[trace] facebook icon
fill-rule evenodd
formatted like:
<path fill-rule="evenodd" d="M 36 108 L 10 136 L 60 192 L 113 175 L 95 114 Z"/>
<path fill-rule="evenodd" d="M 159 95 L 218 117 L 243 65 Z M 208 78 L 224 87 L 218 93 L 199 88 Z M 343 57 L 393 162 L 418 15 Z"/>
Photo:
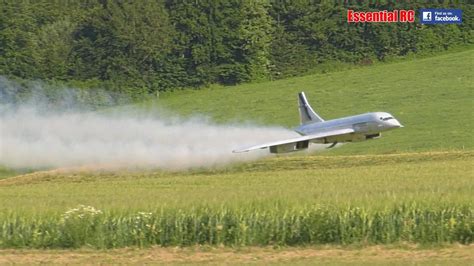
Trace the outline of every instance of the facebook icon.
<path fill-rule="evenodd" d="M 432 12 L 426 11 L 424 12 L 422 12 L 422 20 L 425 21 L 431 21 L 432 17 Z"/>

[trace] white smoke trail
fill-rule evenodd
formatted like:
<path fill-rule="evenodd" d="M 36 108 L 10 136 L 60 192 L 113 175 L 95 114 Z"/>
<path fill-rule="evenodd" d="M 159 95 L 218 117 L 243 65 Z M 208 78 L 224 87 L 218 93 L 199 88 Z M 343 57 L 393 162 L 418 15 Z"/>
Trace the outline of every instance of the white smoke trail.
<path fill-rule="evenodd" d="M 234 154 L 231 150 L 245 146 L 298 136 L 292 131 L 284 128 L 241 125 L 216 125 L 201 119 L 190 119 L 186 120 L 158 118 L 151 115 L 132 115 L 128 112 L 109 114 L 102 114 L 91 112 L 39 112 L 36 108 L 26 107 L 18 107 L 0 111 L 0 165 L 15 168 L 41 168 L 107 164 L 117 168 L 152 167 L 177 170 L 198 167 L 211 167 L 238 161 L 252 160 L 268 155 L 268 150 L 239 154 Z"/>

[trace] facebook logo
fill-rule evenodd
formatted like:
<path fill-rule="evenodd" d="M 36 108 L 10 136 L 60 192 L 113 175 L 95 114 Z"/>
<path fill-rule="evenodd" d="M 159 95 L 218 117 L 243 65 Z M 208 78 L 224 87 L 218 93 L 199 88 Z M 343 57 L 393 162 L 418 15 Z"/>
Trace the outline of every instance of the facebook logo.
<path fill-rule="evenodd" d="M 420 9 L 419 11 L 421 24 L 462 24 L 462 9 Z"/>
<path fill-rule="evenodd" d="M 422 20 L 425 21 L 431 21 L 432 17 L 432 12 L 426 11 L 424 12 L 422 12 Z"/>

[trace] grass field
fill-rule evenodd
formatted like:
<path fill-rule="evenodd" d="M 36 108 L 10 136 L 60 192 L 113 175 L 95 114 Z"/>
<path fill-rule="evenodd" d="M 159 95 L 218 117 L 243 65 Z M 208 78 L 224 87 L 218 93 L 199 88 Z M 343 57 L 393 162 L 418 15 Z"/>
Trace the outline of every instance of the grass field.
<path fill-rule="evenodd" d="M 447 152 L 419 153 L 384 155 L 328 156 L 311 155 L 307 156 L 277 157 L 220 169 L 187 171 L 187 172 L 140 171 L 124 172 L 106 171 L 98 172 L 85 169 L 73 171 L 69 169 L 38 172 L 7 179 L 0 180 L 0 212 L 10 211 L 41 214 L 47 212 L 61 213 L 79 204 L 89 205 L 100 209 L 111 210 L 129 209 L 136 210 L 153 210 L 161 207 L 186 208 L 205 205 L 212 207 L 226 206 L 233 207 L 256 205 L 264 208 L 279 205 L 290 207 L 317 204 L 334 205 L 343 207 L 351 205 L 375 209 L 395 205 L 402 202 L 426 203 L 431 205 L 444 204 L 465 204 L 474 202 L 474 186 L 472 168 L 474 161 L 474 152 Z"/>
<path fill-rule="evenodd" d="M 0 227 L 0 247 L 76 247 L 87 246 L 101 248 L 135 246 L 166 245 L 221 244 L 233 246 L 262 245 L 341 244 L 388 244 L 402 241 L 437 244 L 454 242 L 471 243 L 474 235 L 472 166 L 474 159 L 474 152 L 439 152 L 383 155 L 280 157 L 219 169 L 169 173 L 160 171 L 126 172 L 61 169 L 28 174 L 0 181 L 1 220 Z M 72 209 L 81 204 L 95 207 Z"/>
<path fill-rule="evenodd" d="M 305 155 L 297 154 L 276 156 L 248 163 L 241 163 L 213 169 L 196 169 L 178 172 L 168 172 L 157 169 L 126 171 L 112 171 L 91 166 L 72 169 L 58 169 L 22 174 L 7 168 L 0 168 L 0 217 L 0 246 L 7 248 L 36 247 L 107 247 L 140 246 L 142 239 L 127 233 L 134 230 L 138 212 L 149 212 L 154 222 L 159 220 L 164 209 L 174 224 L 153 223 L 165 228 L 183 228 L 168 245 L 212 244 L 237 246 L 256 245 L 292 245 L 322 243 L 366 245 L 407 242 L 440 245 L 455 242 L 472 243 L 474 232 L 473 206 L 474 198 L 474 140 L 472 136 L 473 124 L 474 84 L 473 74 L 474 49 L 435 57 L 364 67 L 338 72 L 314 75 L 271 82 L 225 87 L 216 86 L 198 91 L 183 91 L 161 94 L 159 99 L 140 104 L 140 108 L 155 111 L 164 109 L 184 116 L 205 115 L 220 123 L 244 123 L 297 126 L 296 92 L 304 90 L 316 111 L 326 119 L 372 111 L 388 111 L 399 119 L 405 128 L 386 133 L 381 139 L 347 145 L 320 153 Z M 68 226 L 64 221 L 65 212 L 82 204 L 101 210 L 104 218 L 75 222 Z M 228 241 L 198 240 L 195 230 L 207 216 L 214 217 L 208 229 L 210 236 L 230 237 Z M 304 228 L 314 222 L 314 226 L 335 230 L 338 240 L 325 242 Z M 459 255 L 466 260 L 455 260 L 456 256 L 439 258 L 434 250 L 422 263 L 465 263 L 473 260 L 472 256 Z M 289 263 L 305 264 L 312 255 L 300 255 Z M 158 244 L 157 235 L 147 236 L 144 246 Z M 330 224 L 315 222 L 313 216 L 334 218 Z M 91 239 L 84 230 L 90 230 L 104 237 Z M 393 255 L 394 264 L 407 262 Z M 63 239 L 62 232 L 72 232 L 69 238 Z M 344 259 L 334 261 L 329 258 L 328 263 L 344 263 Z M 316 210 L 327 209 L 326 217 Z M 113 232 L 123 232 L 115 240 Z M 220 250 L 213 261 L 219 262 Z M 238 257 L 235 262 L 247 262 Z M 367 264 L 374 261 L 365 257 Z M 268 237 L 269 230 L 275 234 Z M 46 235 L 58 237 L 49 239 Z"/>

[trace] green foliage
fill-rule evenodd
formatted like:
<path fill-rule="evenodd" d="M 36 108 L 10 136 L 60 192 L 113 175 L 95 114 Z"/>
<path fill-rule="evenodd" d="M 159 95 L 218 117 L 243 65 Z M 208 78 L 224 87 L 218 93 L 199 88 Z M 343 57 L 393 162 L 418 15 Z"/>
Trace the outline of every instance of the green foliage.
<path fill-rule="evenodd" d="M 18 171 L 1 166 L 0 167 L 0 179 L 1 179 L 16 175 L 18 174 Z"/>
<path fill-rule="evenodd" d="M 36 27 L 36 23 L 35 18 L 29 15 L 33 12 L 33 6 L 29 6 L 22 1 L 14 1 L 2 3 L 0 7 L 1 14 L 0 19 L 0 66 L 1 72 L 23 77 L 27 75 L 34 75 L 38 71 L 35 67 L 35 60 L 36 56 L 35 52 L 32 48 L 34 41 L 34 32 L 32 32 Z"/>
<path fill-rule="evenodd" d="M 421 25 L 417 23 L 384 23 L 350 24 L 345 21 L 346 10 L 419 9 L 428 5 L 424 4 L 387 1 L 363 3 L 359 1 L 347 1 L 343 4 L 324 1 L 266 1 L 220 0 L 182 1 L 138 1 L 84 0 L 64 3 L 44 0 L 32 2 L 5 0 L 0 7 L 0 74 L 29 79 L 77 80 L 81 81 L 96 80 L 111 82 L 127 88 L 146 88 L 147 92 L 189 87 L 198 87 L 214 83 L 234 84 L 300 75 L 329 62 L 340 62 L 368 64 L 375 60 L 384 60 L 391 57 L 445 50 L 455 46 L 472 43 L 473 16 L 474 8 L 469 4 L 446 2 L 429 3 L 430 7 L 454 7 L 463 9 L 464 22 L 460 25 Z M 142 89 L 136 90 L 127 90 L 132 94 L 142 94 Z"/>
<path fill-rule="evenodd" d="M 200 208 L 188 210 L 170 209 L 162 209 L 152 213 L 105 213 L 92 207 L 80 206 L 63 214 L 61 220 L 56 217 L 32 217 L 28 218 L 13 216 L 3 217 L 0 222 L 0 248 L 77 248 L 85 246 L 99 248 L 114 248 L 132 246 L 141 247 L 155 245 L 167 246 L 216 245 L 237 246 L 276 245 L 339 244 L 347 245 L 356 243 L 371 244 L 386 244 L 403 242 L 439 244 L 456 242 L 464 244 L 471 244 L 474 236 L 473 209 L 466 206 L 430 207 L 411 205 L 400 205 L 383 211 L 370 212 L 364 209 L 352 207 L 341 209 L 319 206 L 285 210 L 276 208 L 267 210 L 222 208 L 218 209 Z"/>
<path fill-rule="evenodd" d="M 135 2 L 123 1 L 125 2 L 105 1 L 101 8 L 95 8 L 79 25 L 73 33 L 75 41 L 72 47 L 73 68 L 71 70 L 74 76 L 80 79 L 90 79 L 97 78 L 101 80 L 110 80 L 132 84 L 138 87 L 145 85 L 152 89 L 162 87 L 157 69 L 169 51 L 170 41 L 170 27 L 164 7 L 159 1 Z M 130 81 L 137 82 L 134 84 Z"/>
<path fill-rule="evenodd" d="M 167 1 L 167 7 L 172 21 L 175 26 L 176 32 L 174 52 L 178 57 L 177 62 L 182 70 L 189 75 L 179 83 L 183 86 L 196 86 L 204 84 L 219 82 L 225 84 L 234 84 L 268 77 L 268 61 L 269 45 L 271 41 L 271 19 L 266 12 L 268 4 L 264 1 L 223 1 L 199 1 L 195 2 L 183 1 Z"/>

